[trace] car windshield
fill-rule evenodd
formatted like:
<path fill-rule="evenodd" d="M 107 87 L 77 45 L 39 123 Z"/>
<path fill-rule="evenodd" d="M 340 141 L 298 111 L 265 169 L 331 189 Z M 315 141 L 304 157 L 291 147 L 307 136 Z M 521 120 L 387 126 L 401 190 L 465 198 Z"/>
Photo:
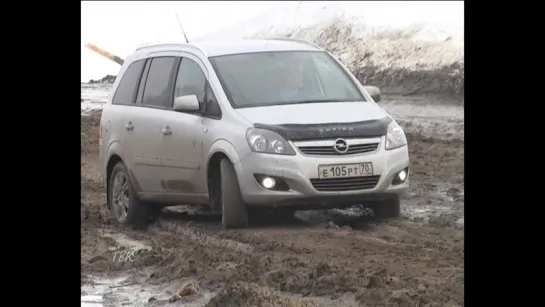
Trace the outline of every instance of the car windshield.
<path fill-rule="evenodd" d="M 241 54 L 211 57 L 210 60 L 231 103 L 234 108 L 242 108 L 290 104 L 313 103 L 330 103 L 341 102 L 366 101 L 356 85 L 337 62 L 326 52 L 302 51 L 278 51 L 276 52 L 266 52 Z"/>

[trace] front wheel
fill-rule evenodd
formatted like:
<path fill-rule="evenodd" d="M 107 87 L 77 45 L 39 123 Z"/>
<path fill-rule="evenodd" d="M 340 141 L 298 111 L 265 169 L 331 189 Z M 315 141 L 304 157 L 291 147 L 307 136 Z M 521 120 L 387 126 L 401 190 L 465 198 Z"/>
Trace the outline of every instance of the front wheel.
<path fill-rule="evenodd" d="M 247 206 L 243 201 L 237 177 L 232 163 L 227 158 L 220 161 L 221 183 L 221 197 L 222 219 L 222 224 L 223 228 L 244 228 L 248 226 L 248 210 Z"/>
<path fill-rule="evenodd" d="M 138 200 L 129 177 L 128 172 L 125 166 L 122 162 L 118 162 L 114 167 L 112 171 L 108 186 L 109 191 L 108 196 L 108 201 L 111 211 L 112 217 L 116 219 L 118 223 L 126 225 L 131 225 L 136 227 L 143 228 L 147 225 L 149 210 L 149 206 L 145 203 Z"/>
<path fill-rule="evenodd" d="M 367 205 L 372 209 L 375 217 L 380 218 L 398 218 L 400 215 L 400 199 L 397 197 L 389 199 L 386 200 L 373 202 Z"/>

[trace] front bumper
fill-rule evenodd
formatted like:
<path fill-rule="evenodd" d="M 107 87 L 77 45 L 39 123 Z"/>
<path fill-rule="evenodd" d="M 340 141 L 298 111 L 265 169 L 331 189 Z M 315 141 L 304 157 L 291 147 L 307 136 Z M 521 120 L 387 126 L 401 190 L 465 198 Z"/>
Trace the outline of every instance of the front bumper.
<path fill-rule="evenodd" d="M 235 166 L 243 199 L 249 206 L 299 206 L 315 208 L 326 207 L 338 207 L 370 201 L 402 196 L 407 192 L 409 185 L 409 177 L 402 184 L 392 185 L 392 180 L 397 173 L 409 167 L 409 160 L 408 147 L 404 146 L 393 150 L 385 150 L 384 145 L 385 140 L 382 136 L 378 149 L 375 152 L 343 156 L 311 156 L 303 154 L 292 144 L 298 154 L 294 156 L 287 156 L 256 153 L 252 152 L 239 161 Z M 318 177 L 318 165 L 360 163 L 370 161 L 373 165 L 373 175 L 380 175 L 380 179 L 373 188 L 347 191 L 329 191 L 325 192 L 316 190 L 310 180 Z M 271 176 L 283 179 L 289 187 L 289 191 L 278 191 L 268 190 L 260 186 L 253 174 L 259 174 Z"/>

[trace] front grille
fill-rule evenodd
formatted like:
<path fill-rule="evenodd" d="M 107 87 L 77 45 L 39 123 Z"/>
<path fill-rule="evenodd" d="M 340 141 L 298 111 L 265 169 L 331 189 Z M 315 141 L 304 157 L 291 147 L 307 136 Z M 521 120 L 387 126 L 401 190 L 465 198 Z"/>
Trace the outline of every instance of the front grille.
<path fill-rule="evenodd" d="M 317 191 L 325 192 L 344 191 L 360 190 L 367 189 L 371 189 L 375 187 L 380 179 L 380 175 L 376 175 L 374 176 L 359 177 L 345 178 L 323 179 L 310 179 L 311 183 Z"/>
<path fill-rule="evenodd" d="M 379 143 L 369 143 L 367 144 L 359 144 L 349 145 L 348 151 L 345 153 L 339 153 L 331 146 L 299 146 L 298 149 L 303 153 L 309 155 L 351 155 L 364 153 L 371 152 L 375 151 L 378 147 Z"/>

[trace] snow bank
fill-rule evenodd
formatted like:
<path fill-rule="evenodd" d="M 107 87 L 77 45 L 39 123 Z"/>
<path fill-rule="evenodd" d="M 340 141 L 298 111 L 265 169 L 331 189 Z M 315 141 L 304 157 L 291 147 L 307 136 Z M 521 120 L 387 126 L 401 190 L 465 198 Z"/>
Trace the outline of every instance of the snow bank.
<path fill-rule="evenodd" d="M 311 27 L 290 31 L 281 36 L 300 38 L 312 41 L 322 46 L 340 59 L 356 76 L 364 85 L 374 85 L 380 87 L 384 92 L 400 94 L 426 94 L 433 93 L 463 98 L 464 90 L 464 58 L 463 49 L 455 48 L 449 38 L 442 42 L 436 43 L 415 40 L 415 36 L 421 32 L 421 28 L 415 27 L 403 30 L 373 29 L 358 28 L 345 20 L 337 19 L 322 28 Z M 253 37 L 271 37 L 259 34 Z"/>
<path fill-rule="evenodd" d="M 462 99 L 464 92 L 463 10 L 463 2 L 432 2 L 406 1 L 376 2 L 372 1 L 352 2 L 337 1 L 339 2 L 289 2 L 283 3 L 273 10 L 224 30 L 217 31 L 204 36 L 199 40 L 247 38 L 286 37 L 300 38 L 314 42 L 322 46 L 339 58 L 358 78 L 363 84 L 379 86 L 384 92 L 395 94 L 440 94 Z"/>

